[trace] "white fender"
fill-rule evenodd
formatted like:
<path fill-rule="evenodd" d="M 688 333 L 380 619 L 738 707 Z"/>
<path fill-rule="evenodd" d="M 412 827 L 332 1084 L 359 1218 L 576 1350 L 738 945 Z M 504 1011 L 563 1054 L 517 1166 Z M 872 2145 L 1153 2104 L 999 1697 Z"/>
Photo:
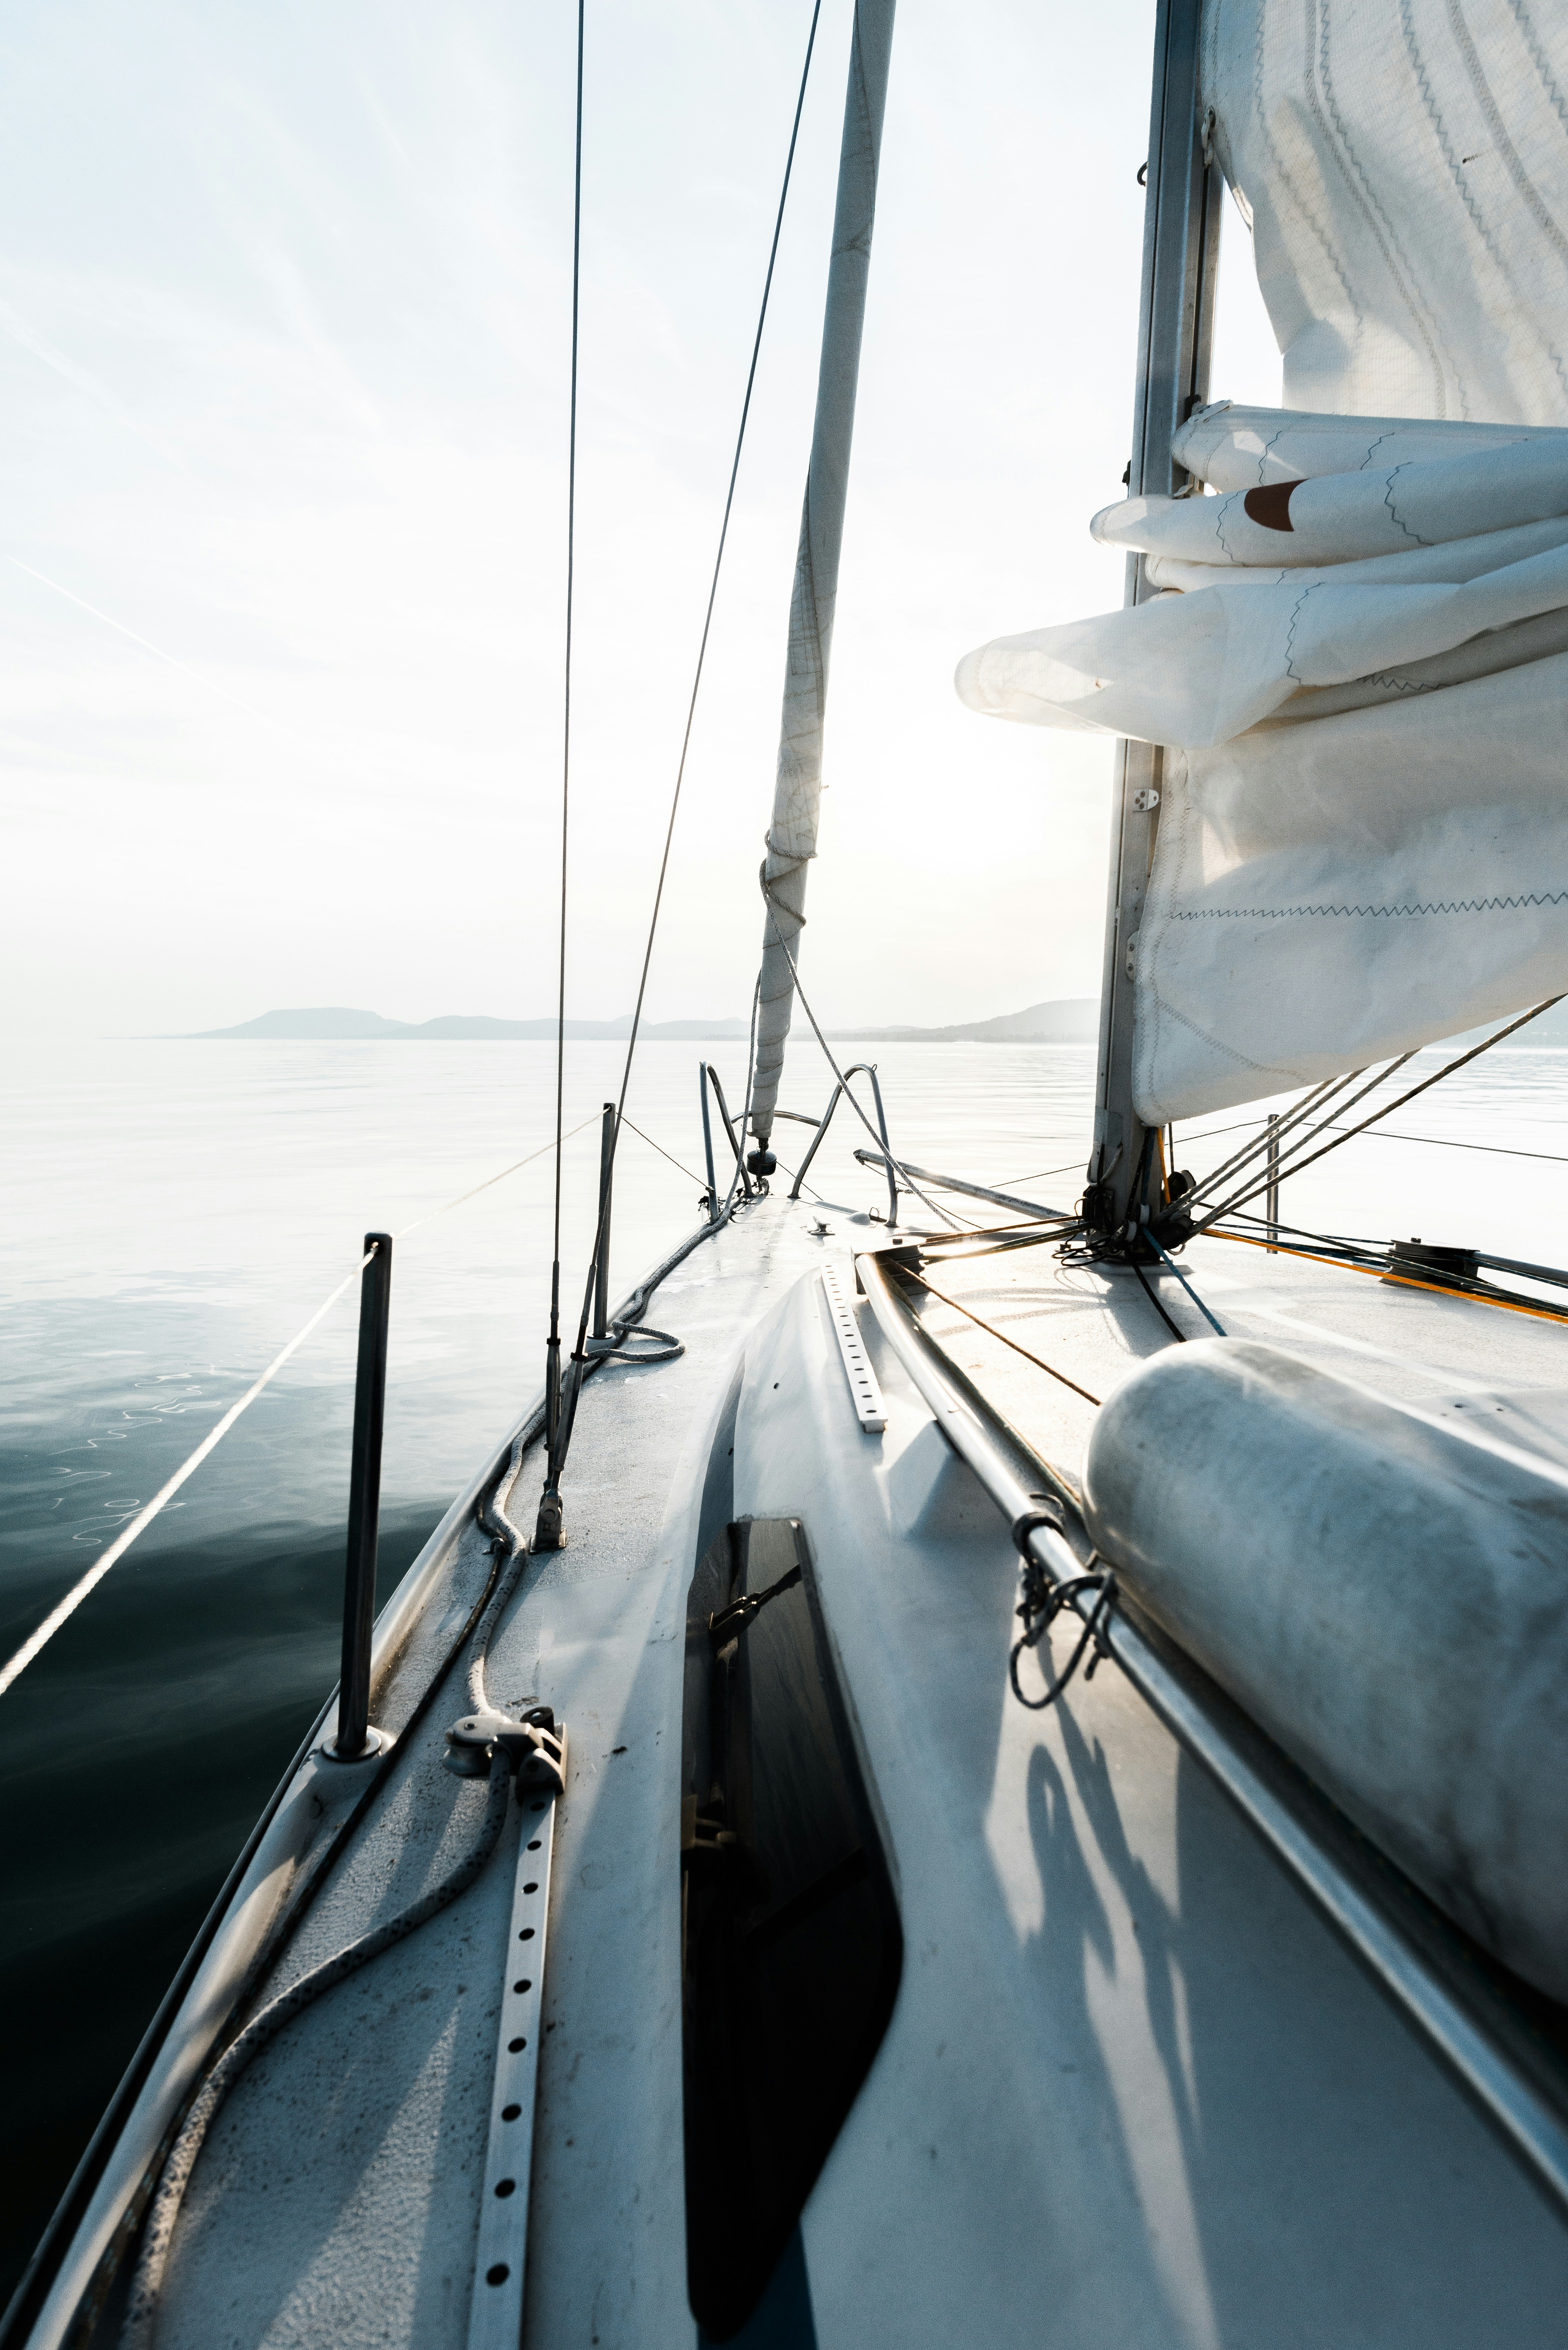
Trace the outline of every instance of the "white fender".
<path fill-rule="evenodd" d="M 1220 1338 L 1172 1348 L 1139 1368 L 1108 1399 L 1097 1419 L 1085 1465 L 1086 1515 L 1096 1543 L 1129 1592 L 1448 1914 L 1511 1968 L 1556 1999 L 1568 1999 L 1568 1477 L 1552 1463 L 1484 1446 L 1265 1345 Z"/>

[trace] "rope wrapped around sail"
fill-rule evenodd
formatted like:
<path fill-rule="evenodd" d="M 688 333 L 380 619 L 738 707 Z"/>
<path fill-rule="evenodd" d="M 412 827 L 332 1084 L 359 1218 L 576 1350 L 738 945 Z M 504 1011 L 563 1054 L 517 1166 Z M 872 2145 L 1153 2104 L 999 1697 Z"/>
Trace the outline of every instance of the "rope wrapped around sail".
<path fill-rule="evenodd" d="M 818 586 L 813 546 L 812 483 L 807 481 L 793 596 L 774 812 L 766 837 L 763 885 L 769 910 L 763 948 L 752 1129 L 765 1139 L 771 1130 L 791 1016 L 794 985 L 791 963 L 805 919 L 804 910 L 807 866 L 815 854 L 826 691 L 836 572 L 836 545 L 834 548 L 834 592 Z"/>

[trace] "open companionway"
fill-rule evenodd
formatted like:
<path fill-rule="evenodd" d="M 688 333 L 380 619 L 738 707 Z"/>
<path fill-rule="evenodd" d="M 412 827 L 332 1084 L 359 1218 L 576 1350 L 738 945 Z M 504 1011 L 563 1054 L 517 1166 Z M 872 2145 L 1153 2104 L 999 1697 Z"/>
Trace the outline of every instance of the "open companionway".
<path fill-rule="evenodd" d="M 691 2305 L 706 2335 L 722 2341 L 737 2336 L 784 2262 L 773 2298 L 787 2299 L 793 2272 L 784 2258 L 808 2196 L 879 2046 L 897 1992 L 903 1948 L 891 1880 L 822 1617 L 807 1532 L 797 1518 L 731 1522 L 716 1533 L 699 1560 L 688 1603 L 681 1776 L 681 1918 L 688 2266 Z M 727 1469 L 736 1431 L 732 1412 L 722 1419 L 710 1471 Z"/>

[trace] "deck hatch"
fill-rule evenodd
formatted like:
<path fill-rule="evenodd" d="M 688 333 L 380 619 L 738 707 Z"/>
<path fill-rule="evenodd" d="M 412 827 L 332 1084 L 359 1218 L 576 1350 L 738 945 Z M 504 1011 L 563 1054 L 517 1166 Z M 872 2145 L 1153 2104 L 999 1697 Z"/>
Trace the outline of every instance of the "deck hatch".
<path fill-rule="evenodd" d="M 891 2014 L 903 1950 L 897 1906 L 825 1634 L 805 1535 L 797 1520 L 754 1520 L 721 1528 L 700 1562 L 691 1585 L 687 1630 L 681 1837 L 685 2126 L 689 2287 L 692 2310 L 708 2339 L 726 2341 L 745 2324 L 790 2241 L 805 2202 L 868 2070 Z"/>

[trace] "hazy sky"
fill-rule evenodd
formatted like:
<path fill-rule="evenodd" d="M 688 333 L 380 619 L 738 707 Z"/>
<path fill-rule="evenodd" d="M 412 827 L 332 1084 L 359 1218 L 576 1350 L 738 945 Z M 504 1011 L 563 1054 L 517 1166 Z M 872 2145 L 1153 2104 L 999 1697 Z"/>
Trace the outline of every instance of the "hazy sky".
<path fill-rule="evenodd" d="M 345 1003 L 415 1020 L 447 1012 L 539 1015 L 554 1000 L 570 227 L 573 0 L 464 5 L 13 0 L 2 37 L 0 369 L 7 488 L 3 536 L 5 1024 L 14 1030 L 140 1032 L 218 1025 L 282 1004 Z M 1084 526 L 1117 492 L 1129 442 L 1151 0 L 900 0 L 829 707 L 826 801 L 802 976 L 831 1019 L 956 1020 L 1097 989 L 1110 754 L 1094 741 L 982 722 L 955 701 L 953 663 L 973 643 L 1119 603 L 1122 565 Z M 806 30 L 810 0 L 588 0 L 570 1010 L 605 1017 L 630 1005 Z M 651 1017 L 745 1014 L 762 933 L 755 876 L 771 796 L 789 588 L 808 442 L 851 0 L 826 0 L 650 996 Z M 1277 400 L 1280 369 L 1231 206 L 1216 391 Z"/>

